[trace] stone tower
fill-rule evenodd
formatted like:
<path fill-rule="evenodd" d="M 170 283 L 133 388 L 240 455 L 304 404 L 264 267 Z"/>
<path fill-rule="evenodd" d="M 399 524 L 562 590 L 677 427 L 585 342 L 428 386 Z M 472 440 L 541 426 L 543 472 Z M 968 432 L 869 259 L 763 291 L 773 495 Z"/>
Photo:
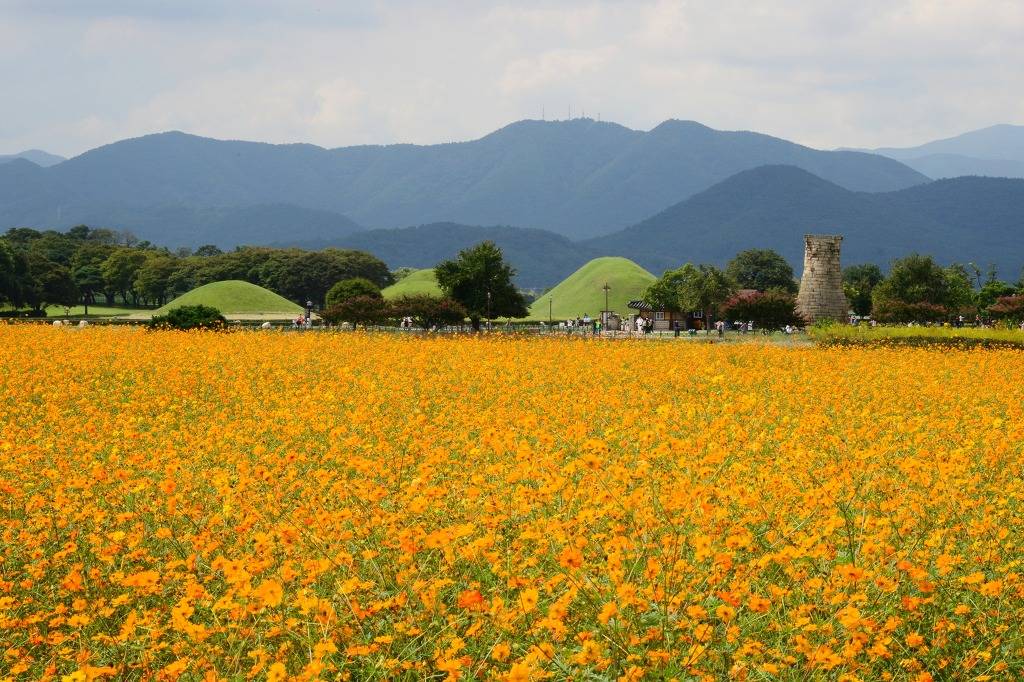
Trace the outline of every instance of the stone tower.
<path fill-rule="evenodd" d="M 804 236 L 805 242 L 804 264 L 796 307 L 799 314 L 810 324 L 823 319 L 845 320 L 850 307 L 843 291 L 840 258 L 841 235 L 809 235 Z"/>

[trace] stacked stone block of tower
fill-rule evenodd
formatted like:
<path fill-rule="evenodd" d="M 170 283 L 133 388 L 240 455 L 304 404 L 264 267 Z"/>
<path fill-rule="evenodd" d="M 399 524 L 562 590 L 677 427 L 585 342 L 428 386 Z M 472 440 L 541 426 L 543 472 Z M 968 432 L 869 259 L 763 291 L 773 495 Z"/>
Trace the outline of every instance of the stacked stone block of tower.
<path fill-rule="evenodd" d="M 841 235 L 805 235 L 805 246 L 804 265 L 797 302 L 797 312 L 810 324 L 824 319 L 845 320 L 848 312 L 849 306 L 843 291 L 840 258 Z"/>

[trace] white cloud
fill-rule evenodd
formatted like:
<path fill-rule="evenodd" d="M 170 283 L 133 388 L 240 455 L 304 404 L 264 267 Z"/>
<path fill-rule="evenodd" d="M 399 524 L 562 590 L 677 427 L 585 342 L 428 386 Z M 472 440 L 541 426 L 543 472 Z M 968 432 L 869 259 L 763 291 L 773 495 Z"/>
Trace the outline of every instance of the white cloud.
<path fill-rule="evenodd" d="M 809 0 L 752 3 L 742 0 L 529 0 L 494 2 L 463 0 L 325 3 L 320 0 L 199 1 L 113 0 L 85 3 L 69 0 L 0 1 L 0 72 L 9 104 L 0 110 L 0 153 L 34 146 L 69 154 L 124 137 L 171 129 L 222 137 L 338 145 L 368 143 L 448 141 L 476 137 L 519 118 L 563 115 L 569 106 L 635 127 L 648 129 L 668 117 L 694 119 L 719 128 L 758 130 L 820 147 L 911 144 L 998 122 L 1024 122 L 1024 101 L 1020 96 L 1024 63 L 1024 3 L 993 0 L 847 0 L 825 3 Z"/>
<path fill-rule="evenodd" d="M 607 47 L 593 50 L 575 50 L 561 49 L 548 51 L 536 57 L 526 57 L 514 60 L 507 65 L 501 81 L 503 91 L 509 93 L 527 92 L 555 85 L 568 84 L 586 74 L 592 74 L 600 71 L 614 55 L 615 48 Z"/>

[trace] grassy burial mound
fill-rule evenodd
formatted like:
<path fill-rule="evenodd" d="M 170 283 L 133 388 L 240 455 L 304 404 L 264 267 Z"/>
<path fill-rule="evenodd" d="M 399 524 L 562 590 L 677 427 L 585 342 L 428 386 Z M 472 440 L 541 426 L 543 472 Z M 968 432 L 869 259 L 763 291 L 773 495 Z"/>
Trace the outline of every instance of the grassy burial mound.
<path fill-rule="evenodd" d="M 387 300 L 392 300 L 405 295 L 416 295 L 425 294 L 442 298 L 443 294 L 437 282 L 433 269 L 421 269 L 411 273 L 396 283 L 382 290 L 383 297 Z"/>
<path fill-rule="evenodd" d="M 275 293 L 252 283 L 238 280 L 225 280 L 204 285 L 186 293 L 153 312 L 153 316 L 166 314 L 171 309 L 187 305 L 205 305 L 218 309 L 227 319 L 284 319 L 293 317 L 303 312 L 303 308 Z"/>
<path fill-rule="evenodd" d="M 628 312 L 627 304 L 630 300 L 640 298 L 647 287 L 657 278 L 632 260 L 620 257 L 599 257 L 588 262 L 550 291 L 537 299 L 530 307 L 530 318 L 545 320 L 549 315 L 549 300 L 552 316 L 556 321 L 588 314 L 597 318 L 605 306 L 605 294 L 603 287 L 607 283 L 610 288 L 608 295 L 609 310 L 623 314 Z"/>

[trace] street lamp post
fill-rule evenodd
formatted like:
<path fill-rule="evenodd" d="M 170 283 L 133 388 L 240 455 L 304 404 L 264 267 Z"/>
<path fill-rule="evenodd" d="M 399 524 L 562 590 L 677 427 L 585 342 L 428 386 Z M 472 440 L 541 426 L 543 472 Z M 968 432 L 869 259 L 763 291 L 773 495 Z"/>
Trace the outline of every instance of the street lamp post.
<path fill-rule="evenodd" d="M 610 287 L 607 281 L 602 288 L 605 294 L 605 305 L 602 318 L 603 316 L 602 323 L 606 326 L 608 322 L 609 310 L 609 297 Z"/>
<path fill-rule="evenodd" d="M 312 300 L 307 300 L 306 304 L 305 317 L 306 326 L 309 327 L 311 326 L 311 315 L 313 304 Z"/>

